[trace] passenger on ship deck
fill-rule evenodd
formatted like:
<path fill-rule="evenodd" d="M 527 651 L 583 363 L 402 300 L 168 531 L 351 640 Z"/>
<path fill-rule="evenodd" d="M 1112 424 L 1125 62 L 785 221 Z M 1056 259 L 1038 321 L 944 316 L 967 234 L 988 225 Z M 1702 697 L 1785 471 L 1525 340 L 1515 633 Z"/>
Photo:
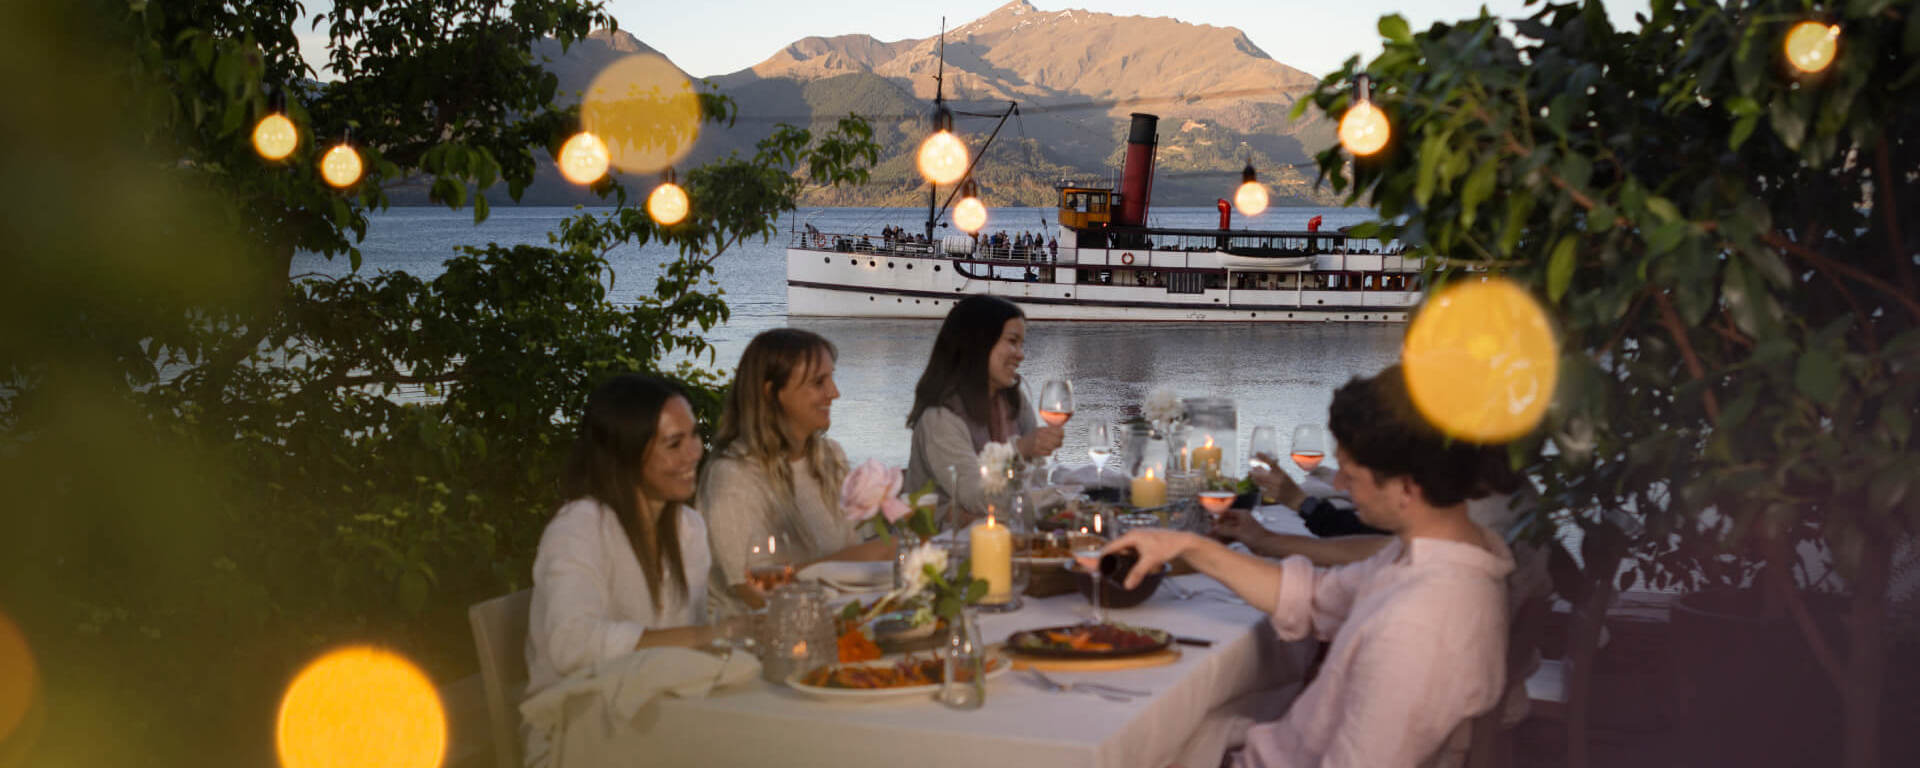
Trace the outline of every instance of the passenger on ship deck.
<path fill-rule="evenodd" d="M 912 491 L 932 479 L 940 492 L 973 513 L 984 509 L 978 453 L 990 442 L 1011 442 L 1020 455 L 1035 459 L 1052 453 L 1062 444 L 1063 428 L 1038 425 L 1033 409 L 1022 391 L 1018 367 L 1024 359 L 1026 321 L 1019 307 L 1002 298 L 975 294 L 957 302 L 944 321 L 918 383 L 906 425 L 913 430 L 905 488 Z"/>
<path fill-rule="evenodd" d="M 746 553 L 749 544 L 779 533 L 795 546 L 793 556 L 802 563 L 824 560 L 879 560 L 892 556 L 892 548 L 877 540 L 864 543 L 852 523 L 839 513 L 839 492 L 849 467 L 840 444 L 824 435 L 831 423 L 831 406 L 839 394 L 834 378 L 837 351 L 827 339 L 809 331 L 781 327 L 758 334 L 743 352 L 721 416 L 713 458 L 702 473 L 698 505 L 707 522 L 712 568 L 707 596 L 715 615 L 724 616 L 765 605 L 765 595 L 748 583 Z"/>

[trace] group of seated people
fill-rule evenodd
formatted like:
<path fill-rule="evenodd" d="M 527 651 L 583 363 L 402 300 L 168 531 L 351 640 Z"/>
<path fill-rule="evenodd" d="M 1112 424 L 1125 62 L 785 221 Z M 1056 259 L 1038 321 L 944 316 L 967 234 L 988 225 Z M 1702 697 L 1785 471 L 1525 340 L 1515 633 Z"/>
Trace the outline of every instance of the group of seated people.
<path fill-rule="evenodd" d="M 1136 529 L 1108 545 L 1140 554 L 1131 581 L 1175 557 L 1214 577 L 1265 612 L 1282 638 L 1318 637 L 1331 643 L 1323 667 L 1283 714 L 1237 729 L 1224 759 L 1234 765 L 1415 765 L 1432 757 L 1459 723 L 1492 707 L 1503 691 L 1507 576 L 1514 562 L 1502 537 L 1469 517 L 1469 501 L 1494 493 L 1486 449 L 1444 438 L 1414 412 L 1396 367 L 1346 384 L 1335 395 L 1328 426 L 1337 440 L 1339 502 L 1311 499 L 1282 472 L 1254 472 L 1267 500 L 1315 515 L 1352 518 L 1330 538 L 1278 536 L 1238 510 L 1223 518 L 1211 536 Z M 800 561 L 891 559 L 892 546 L 862 537 L 839 510 L 839 491 L 850 465 L 840 445 L 826 435 L 837 390 L 835 345 L 808 330 L 775 329 L 757 335 L 743 352 L 707 460 L 690 399 L 672 379 L 638 374 L 617 375 L 591 391 L 562 484 L 563 500 L 538 544 L 527 645 L 529 696 L 607 660 L 653 646 L 701 646 L 728 635 L 736 616 L 768 599 L 747 580 L 746 548 L 777 533 L 793 543 Z M 1064 430 L 1039 424 L 1019 384 L 1028 324 L 1018 306 L 998 297 L 972 296 L 957 303 L 940 327 L 905 418 L 913 433 L 904 489 L 931 482 L 964 510 L 984 509 L 980 473 L 948 469 L 977 466 L 979 452 L 990 442 L 1010 442 L 1022 457 L 1039 460 L 1059 448 Z M 1228 549 L 1236 539 L 1251 551 Z"/>

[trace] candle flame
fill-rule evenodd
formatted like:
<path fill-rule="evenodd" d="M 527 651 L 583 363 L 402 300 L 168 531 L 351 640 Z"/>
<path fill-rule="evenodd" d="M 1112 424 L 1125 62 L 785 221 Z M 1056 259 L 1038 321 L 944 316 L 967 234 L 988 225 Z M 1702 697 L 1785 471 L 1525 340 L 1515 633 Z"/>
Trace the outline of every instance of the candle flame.
<path fill-rule="evenodd" d="M 1208 435 L 1203 446 L 1205 448 L 1210 448 L 1214 447 L 1214 441 L 1211 435 Z"/>

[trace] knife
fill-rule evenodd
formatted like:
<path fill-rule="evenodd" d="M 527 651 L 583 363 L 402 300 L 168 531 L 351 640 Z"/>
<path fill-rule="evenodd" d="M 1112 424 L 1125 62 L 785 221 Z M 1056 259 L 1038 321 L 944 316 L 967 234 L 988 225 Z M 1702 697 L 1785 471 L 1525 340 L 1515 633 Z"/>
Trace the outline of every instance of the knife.
<path fill-rule="evenodd" d="M 1199 647 L 1210 647 L 1213 643 L 1208 640 L 1197 638 L 1174 636 L 1173 641 L 1180 644 Z"/>

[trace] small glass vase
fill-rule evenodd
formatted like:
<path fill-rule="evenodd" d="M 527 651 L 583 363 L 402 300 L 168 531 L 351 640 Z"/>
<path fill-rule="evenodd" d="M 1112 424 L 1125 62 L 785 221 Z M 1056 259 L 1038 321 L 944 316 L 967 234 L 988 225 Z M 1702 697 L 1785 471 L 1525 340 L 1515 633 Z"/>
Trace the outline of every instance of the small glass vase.
<path fill-rule="evenodd" d="M 954 709 L 977 709 L 983 707 L 985 700 L 985 676 L 986 644 L 980 633 L 975 609 L 968 605 L 950 622 L 944 654 L 943 675 L 940 697 L 941 702 Z"/>

